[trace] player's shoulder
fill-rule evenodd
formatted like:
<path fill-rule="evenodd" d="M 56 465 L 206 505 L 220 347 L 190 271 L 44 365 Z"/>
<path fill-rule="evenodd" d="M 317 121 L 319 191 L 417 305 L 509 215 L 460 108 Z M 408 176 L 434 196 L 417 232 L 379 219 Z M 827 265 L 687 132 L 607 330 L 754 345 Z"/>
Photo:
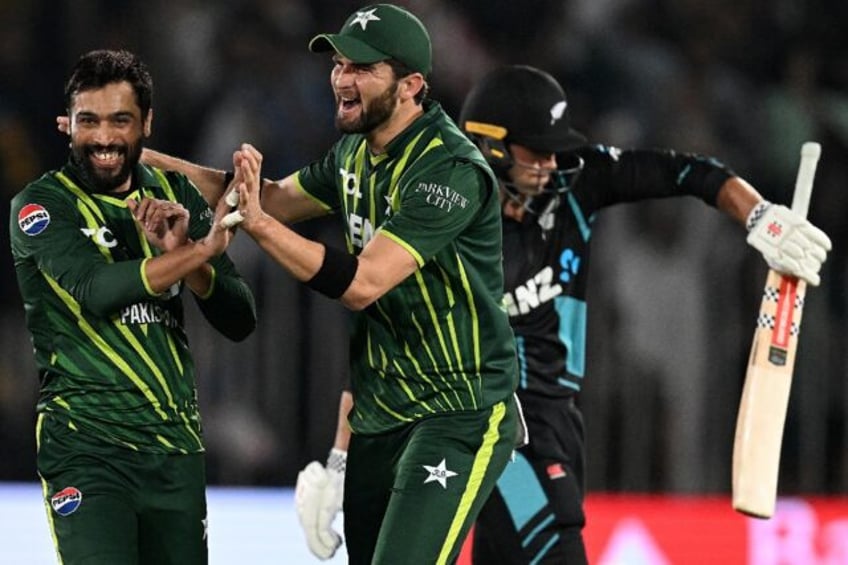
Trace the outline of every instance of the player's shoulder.
<path fill-rule="evenodd" d="M 475 160 L 484 160 L 478 148 L 460 129 L 453 120 L 444 113 L 439 119 L 435 120 L 431 126 L 431 137 L 438 138 L 440 143 L 434 145 L 450 156 L 462 159 Z"/>
<path fill-rule="evenodd" d="M 18 194 L 25 193 L 30 193 L 44 191 L 50 191 L 61 185 L 61 182 L 57 176 L 58 171 L 53 170 L 42 173 L 42 175 L 26 184 Z"/>
<path fill-rule="evenodd" d="M 139 164 L 138 169 L 141 179 L 142 186 L 158 186 L 168 199 L 183 202 L 188 198 L 202 198 L 200 191 L 185 174 L 172 170 L 162 169 L 148 165 Z"/>
<path fill-rule="evenodd" d="M 50 171 L 44 173 L 38 178 L 30 182 L 12 197 L 11 204 L 13 211 L 26 203 L 36 201 L 53 202 L 66 199 L 70 196 L 66 191 L 62 190 L 62 185 L 60 181 L 56 176 L 56 171 Z"/>
<path fill-rule="evenodd" d="M 139 173 L 142 177 L 142 184 L 166 184 L 179 187 L 191 185 L 191 182 L 187 176 L 179 171 L 164 169 L 144 164 L 138 164 L 138 169 Z"/>
<path fill-rule="evenodd" d="M 627 151 L 617 146 L 606 144 L 596 143 L 582 146 L 572 151 L 585 160 L 590 161 L 618 161 Z"/>
<path fill-rule="evenodd" d="M 51 222 L 51 218 L 61 217 L 75 209 L 75 198 L 69 191 L 65 190 L 56 176 L 56 171 L 50 171 L 26 185 L 25 187 L 12 197 L 10 205 L 10 218 L 20 229 L 11 231 L 13 242 L 19 240 L 23 236 L 35 236 L 43 233 Z"/>
<path fill-rule="evenodd" d="M 426 150 L 420 153 L 408 169 L 411 174 L 440 174 L 448 176 L 462 176 L 493 175 L 490 167 L 478 150 L 467 138 L 459 139 L 449 136 L 446 140 L 434 138 Z"/>
<path fill-rule="evenodd" d="M 431 131 L 431 140 L 428 144 L 426 149 L 416 163 L 423 169 L 431 171 L 440 171 L 451 176 L 461 176 L 482 177 L 489 181 L 495 182 L 495 176 L 489 165 L 478 148 L 449 118 L 445 118 L 434 125 Z"/>

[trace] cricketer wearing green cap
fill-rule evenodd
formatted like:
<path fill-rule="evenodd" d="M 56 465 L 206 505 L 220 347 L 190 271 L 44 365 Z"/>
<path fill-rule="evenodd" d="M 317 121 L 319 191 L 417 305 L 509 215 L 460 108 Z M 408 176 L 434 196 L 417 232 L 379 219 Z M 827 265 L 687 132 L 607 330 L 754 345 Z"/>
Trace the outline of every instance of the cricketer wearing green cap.
<path fill-rule="evenodd" d="M 386 242 L 411 261 L 403 277 L 355 319 L 351 349 L 353 408 L 347 418 L 353 433 L 349 442 L 344 487 L 345 539 L 350 563 L 449 563 L 455 559 L 467 532 L 515 447 L 517 411 L 512 398 L 517 376 L 512 335 L 500 304 L 502 293 L 500 214 L 490 168 L 436 102 L 425 100 L 398 111 L 369 131 L 362 115 L 377 114 L 378 94 L 370 104 L 365 98 L 368 85 L 352 77 L 400 64 L 401 72 L 422 75 L 419 98 L 432 67 L 432 47 L 428 31 L 414 14 L 388 3 L 361 8 L 348 17 L 337 34 L 318 34 L 308 45 L 313 52 L 333 52 L 335 63 L 332 78 L 339 105 L 337 124 L 345 134 L 324 159 L 300 170 L 295 178 L 300 189 L 332 212 L 341 213 L 350 251 L 362 258 Z M 324 481 L 314 464 L 300 474 L 297 487 L 299 514 L 310 549 L 320 557 L 331 555 L 341 541 L 327 520 L 339 509 L 327 506 L 332 481 Z M 397 124 L 410 124 L 385 142 L 375 133 Z M 386 90 L 401 91 L 406 78 L 394 75 Z M 345 106 L 359 99 L 362 112 L 348 118 Z M 355 277 L 365 269 L 360 261 Z"/>
<path fill-rule="evenodd" d="M 309 44 L 312 51 L 333 53 L 330 83 L 336 101 L 335 123 L 342 135 L 324 156 L 276 183 L 243 177 L 238 207 L 243 219 L 239 227 L 297 279 L 351 309 L 349 358 L 353 406 L 346 419 L 352 432 L 346 451 L 336 452 L 329 466 L 313 461 L 297 476 L 296 507 L 309 549 L 322 560 L 333 556 L 342 538 L 331 526 L 344 496 L 344 538 L 350 564 L 450 563 L 456 559 L 466 535 L 508 461 L 518 438 L 519 411 L 514 396 L 518 375 L 514 337 L 502 304 L 503 290 L 501 216 L 496 178 L 477 147 L 462 133 L 437 102 L 427 99 L 427 76 L 431 69 L 431 42 L 423 23 L 407 10 L 388 4 L 375 4 L 355 11 L 337 33 L 317 35 Z M 286 224 L 327 214 L 336 215 L 347 245 L 337 250 L 298 234 Z M 187 173 L 211 203 L 223 194 L 225 175 L 159 154 L 152 162 Z M 262 155 L 247 143 L 237 151 L 233 161 L 261 162 Z"/>
<path fill-rule="evenodd" d="M 360 9 L 350 16 L 337 34 L 321 34 L 312 39 L 309 44 L 310 50 L 314 52 L 335 51 L 355 63 L 368 64 L 393 59 L 403 64 L 411 70 L 426 76 L 430 73 L 432 66 L 432 53 L 430 37 L 422 22 L 413 14 L 399 7 L 389 4 L 378 4 Z"/>

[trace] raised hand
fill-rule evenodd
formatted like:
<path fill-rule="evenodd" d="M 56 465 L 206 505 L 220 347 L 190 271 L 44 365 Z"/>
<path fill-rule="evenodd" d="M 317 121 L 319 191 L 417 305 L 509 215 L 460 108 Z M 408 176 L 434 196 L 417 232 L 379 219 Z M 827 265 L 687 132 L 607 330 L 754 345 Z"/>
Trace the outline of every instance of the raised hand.
<path fill-rule="evenodd" d="M 252 146 L 248 144 L 243 144 L 240 149 L 233 153 L 233 161 L 235 177 L 230 190 L 225 197 L 230 206 L 238 206 L 236 210 L 224 217 L 225 226 L 241 225 L 243 229 L 250 231 L 250 226 L 255 222 L 262 220 L 266 215 L 261 207 L 260 198 L 262 181 L 261 172 L 262 154 Z"/>
<path fill-rule="evenodd" d="M 136 221 L 142 229 L 149 243 L 164 252 L 169 251 L 185 244 L 188 240 L 188 230 L 190 215 L 189 211 L 180 204 L 166 200 L 154 199 L 145 197 L 137 202 L 133 199 L 127 200 L 127 205 Z"/>
<path fill-rule="evenodd" d="M 235 233 L 235 227 L 240 222 L 230 223 L 224 221 L 227 216 L 233 213 L 231 205 L 227 202 L 228 198 L 221 198 L 218 202 L 209 232 L 200 243 L 208 247 L 210 252 L 214 255 L 219 255 L 225 251 L 232 239 Z M 244 183 L 239 184 L 241 185 L 236 185 L 233 190 L 240 190 Z"/>

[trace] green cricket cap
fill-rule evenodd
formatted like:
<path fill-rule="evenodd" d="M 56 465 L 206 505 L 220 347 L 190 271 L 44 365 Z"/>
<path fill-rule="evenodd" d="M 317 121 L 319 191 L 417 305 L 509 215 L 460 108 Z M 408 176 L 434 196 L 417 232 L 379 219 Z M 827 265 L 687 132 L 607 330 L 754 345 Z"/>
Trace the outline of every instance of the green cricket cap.
<path fill-rule="evenodd" d="M 422 22 L 414 15 L 403 8 L 390 4 L 376 4 L 359 9 L 350 16 L 337 34 L 326 33 L 317 35 L 309 42 L 309 49 L 313 52 L 324 52 L 333 50 L 354 62 L 360 64 L 368 64 L 391 59 L 397 60 L 413 71 L 428 75 L 431 70 L 432 60 L 432 51 L 430 37 Z"/>

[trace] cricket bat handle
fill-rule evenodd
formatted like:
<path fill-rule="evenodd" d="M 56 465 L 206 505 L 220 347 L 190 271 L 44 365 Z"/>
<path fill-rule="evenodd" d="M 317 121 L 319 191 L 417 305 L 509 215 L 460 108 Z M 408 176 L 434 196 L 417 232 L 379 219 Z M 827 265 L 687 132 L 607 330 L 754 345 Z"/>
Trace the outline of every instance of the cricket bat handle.
<path fill-rule="evenodd" d="M 801 156 L 791 208 L 795 212 L 804 217 L 807 217 L 816 168 L 821 152 L 821 147 L 819 143 L 815 142 L 806 142 L 802 145 L 801 152 Z"/>

